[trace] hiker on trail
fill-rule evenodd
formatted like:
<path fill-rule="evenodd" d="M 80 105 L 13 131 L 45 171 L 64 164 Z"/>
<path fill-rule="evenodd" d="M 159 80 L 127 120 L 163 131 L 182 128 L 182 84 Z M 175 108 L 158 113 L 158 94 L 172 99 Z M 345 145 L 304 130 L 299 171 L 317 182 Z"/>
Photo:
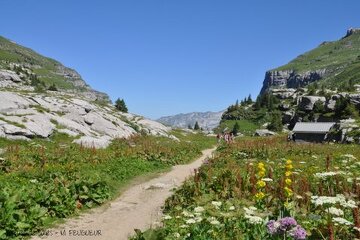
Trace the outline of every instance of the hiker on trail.
<path fill-rule="evenodd" d="M 228 143 L 229 143 L 229 134 L 227 133 L 225 133 L 224 138 L 225 142 Z"/>
<path fill-rule="evenodd" d="M 216 137 L 217 137 L 217 143 L 219 144 L 221 141 L 222 136 L 221 135 L 219 132 Z"/>
<path fill-rule="evenodd" d="M 234 134 L 232 133 L 230 133 L 229 140 L 230 143 L 233 143 L 234 141 Z"/>

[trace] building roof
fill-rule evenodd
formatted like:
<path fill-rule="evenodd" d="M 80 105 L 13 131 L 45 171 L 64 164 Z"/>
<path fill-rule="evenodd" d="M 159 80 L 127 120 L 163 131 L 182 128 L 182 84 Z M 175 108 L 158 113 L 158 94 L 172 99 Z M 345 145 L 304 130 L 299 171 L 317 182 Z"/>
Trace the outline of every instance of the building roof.
<path fill-rule="evenodd" d="M 329 132 L 331 128 L 335 125 L 335 122 L 297 122 L 292 131 L 295 133 L 325 133 Z"/>

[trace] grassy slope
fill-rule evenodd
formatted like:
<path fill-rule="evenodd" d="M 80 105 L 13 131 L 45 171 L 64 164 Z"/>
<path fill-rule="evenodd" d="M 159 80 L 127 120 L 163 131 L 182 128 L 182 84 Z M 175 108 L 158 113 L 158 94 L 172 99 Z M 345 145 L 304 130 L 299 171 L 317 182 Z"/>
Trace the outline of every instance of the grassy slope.
<path fill-rule="evenodd" d="M 331 70 L 338 71 L 337 68 L 342 68 L 348 65 L 357 59 L 360 54 L 360 33 L 355 33 L 345 38 L 332 42 L 327 42 L 322 44 L 318 47 L 299 56 L 287 64 L 272 70 L 285 70 L 292 69 L 298 72 L 302 72 L 326 68 Z"/>
<path fill-rule="evenodd" d="M 287 64 L 272 70 L 272 71 L 287 70 L 294 70 L 299 73 L 323 69 L 327 69 L 327 74 L 321 81 L 322 84 L 334 87 L 338 87 L 350 81 L 353 84 L 360 83 L 360 33 L 358 32 L 334 42 L 326 42 L 314 49 L 299 56 Z"/>
<path fill-rule="evenodd" d="M 167 170 L 173 165 L 188 162 L 200 155 L 202 149 L 211 147 L 215 142 L 215 138 L 209 138 L 199 134 L 192 134 L 184 135 L 179 132 L 173 132 L 183 141 L 177 142 L 167 138 L 146 136 L 147 137 L 137 137 L 127 140 L 118 140 L 106 149 L 86 149 L 71 143 L 72 139 L 63 135 L 55 135 L 51 141 L 36 139 L 31 142 L 11 141 L 0 138 L 0 149 L 6 150 L 0 163 L 0 227 L 0 239 L 22 239 L 41 230 L 59 219 L 75 214 L 80 210 L 95 206 L 117 196 L 122 188 L 137 176 L 142 176 Z"/>
<path fill-rule="evenodd" d="M 249 120 L 223 120 L 220 124 L 215 130 L 217 132 L 221 132 L 225 130 L 223 129 L 228 129 L 225 131 L 231 131 L 237 121 L 240 127 L 240 128 L 239 132 L 245 135 L 252 136 L 255 131 L 255 130 L 259 128 L 259 125 L 258 125 L 253 122 Z"/>
<path fill-rule="evenodd" d="M 61 64 L 55 60 L 43 56 L 28 48 L 19 45 L 4 38 L 0 36 L 0 67 L 5 68 L 8 66 L 3 61 L 16 63 L 21 64 L 27 64 L 40 66 L 31 70 L 38 75 L 39 79 L 43 81 L 47 85 L 55 84 L 59 87 L 65 89 L 72 89 L 75 87 L 68 81 L 63 77 L 55 73 L 58 66 L 61 66 Z"/>

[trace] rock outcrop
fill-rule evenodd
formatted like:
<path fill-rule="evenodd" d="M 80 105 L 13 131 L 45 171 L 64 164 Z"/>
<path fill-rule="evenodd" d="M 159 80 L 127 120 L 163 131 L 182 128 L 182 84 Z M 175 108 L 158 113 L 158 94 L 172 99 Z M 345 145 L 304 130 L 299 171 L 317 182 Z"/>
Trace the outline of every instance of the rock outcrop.
<path fill-rule="evenodd" d="M 325 105 L 326 99 L 325 97 L 317 96 L 302 96 L 299 101 L 299 103 L 298 105 L 301 110 L 308 111 L 312 111 L 314 107 L 314 104 L 319 101 L 320 102 Z"/>
<path fill-rule="evenodd" d="M 96 104 L 88 99 L 66 93 L 54 92 L 50 92 L 46 94 L 0 91 L 0 136 L 12 139 L 17 139 L 28 140 L 36 137 L 47 138 L 56 132 L 64 133 L 77 138 L 73 141 L 88 147 L 107 147 L 113 138 L 127 138 L 138 133 L 172 137 L 168 132 L 171 129 L 161 124 L 133 114 L 123 113 L 117 111 L 113 106 L 109 105 L 105 106 Z"/>
<path fill-rule="evenodd" d="M 300 73 L 296 72 L 295 70 L 271 71 L 266 72 L 264 81 L 263 82 L 263 86 L 261 90 L 261 94 L 272 88 L 279 88 L 281 87 L 286 89 L 291 88 L 296 88 L 305 86 L 310 83 L 314 82 L 323 78 L 327 73 L 326 69 L 321 69 L 319 70 L 311 71 L 307 71 Z"/>

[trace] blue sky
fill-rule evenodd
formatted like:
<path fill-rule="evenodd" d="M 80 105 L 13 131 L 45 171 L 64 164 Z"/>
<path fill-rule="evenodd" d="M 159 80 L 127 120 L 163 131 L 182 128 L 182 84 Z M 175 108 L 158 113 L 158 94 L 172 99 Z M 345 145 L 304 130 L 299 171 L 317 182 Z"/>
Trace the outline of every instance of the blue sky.
<path fill-rule="evenodd" d="M 312 0 L 293 1 L 289 0 L 154 0 L 93 0 L 89 1 L 83 0 L 0 0 L 0 35 L 15 41 L 20 44 L 29 47 L 42 54 L 53 58 L 72 68 L 76 69 L 93 88 L 108 93 L 114 101 L 117 97 L 124 98 L 130 111 L 152 118 L 179 113 L 198 111 L 218 111 L 251 93 L 254 98 L 259 93 L 266 70 L 282 65 L 302 53 L 315 47 L 325 40 L 335 40 L 341 38 L 349 27 L 360 27 L 360 1 L 334 0 L 330 1 Z"/>

